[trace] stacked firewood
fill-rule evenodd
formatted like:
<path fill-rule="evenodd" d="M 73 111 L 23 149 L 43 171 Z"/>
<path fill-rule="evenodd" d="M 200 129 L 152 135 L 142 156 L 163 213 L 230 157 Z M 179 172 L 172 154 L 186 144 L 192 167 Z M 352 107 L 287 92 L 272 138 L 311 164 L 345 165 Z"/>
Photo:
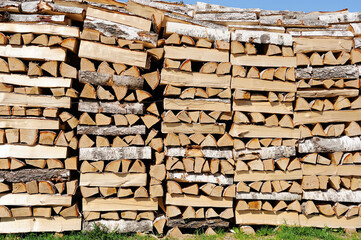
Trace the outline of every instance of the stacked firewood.
<path fill-rule="evenodd" d="M 57 4 L 50 3 L 33 2 L 1 2 L 1 10 L 10 12 L 2 12 L 0 27 L 0 66 L 0 123 L 1 193 L 0 200 L 1 209 L 0 220 L 0 233 L 62 231 L 81 230 L 81 219 L 75 195 L 78 187 L 77 166 L 78 159 L 76 154 L 77 144 L 76 134 L 72 129 L 76 127 L 77 120 L 72 111 L 73 98 L 77 98 L 77 91 L 72 88 L 73 81 L 77 78 L 76 56 L 79 34 L 79 27 L 71 27 L 73 18 L 65 7 L 62 11 Z M 70 11 L 80 11 L 80 16 L 83 9 L 74 9 Z"/>
<path fill-rule="evenodd" d="M 159 132 L 153 128 L 159 121 L 159 115 L 156 103 L 152 101 L 152 95 L 148 91 L 155 89 L 159 82 L 159 74 L 157 70 L 150 72 L 151 60 L 148 56 L 148 50 L 155 49 L 157 45 L 158 35 L 152 31 L 151 21 L 128 12 L 120 6 L 100 4 L 89 4 L 86 12 L 79 50 L 80 63 L 79 80 L 81 86 L 79 108 L 80 115 L 77 130 L 79 136 L 80 180 L 80 188 L 83 199 L 84 227 L 89 230 L 97 223 L 122 232 L 152 231 L 152 225 L 158 205 L 157 197 L 163 197 L 163 191 L 161 183 L 165 176 L 165 165 L 151 166 L 152 149 L 162 148 L 162 140 L 155 138 Z"/>

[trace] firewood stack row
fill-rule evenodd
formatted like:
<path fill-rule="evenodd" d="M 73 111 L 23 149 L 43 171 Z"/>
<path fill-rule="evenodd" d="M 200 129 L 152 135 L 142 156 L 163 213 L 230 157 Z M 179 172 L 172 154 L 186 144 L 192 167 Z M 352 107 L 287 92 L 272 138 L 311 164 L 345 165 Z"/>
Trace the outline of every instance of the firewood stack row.
<path fill-rule="evenodd" d="M 79 136 L 80 188 L 83 199 L 84 229 L 90 229 L 94 227 L 94 222 L 122 232 L 146 232 L 152 230 L 155 212 L 158 208 L 158 198 L 163 196 L 162 181 L 165 176 L 165 165 L 154 165 L 152 149 L 162 148 L 162 139 L 156 138 L 158 131 L 153 128 L 160 120 L 156 102 L 152 100 L 151 91 L 159 84 L 159 73 L 155 67 L 151 65 L 152 60 L 149 56 L 148 51 L 157 47 L 158 34 L 153 31 L 151 20 L 130 13 L 121 6 L 89 3 L 84 22 L 79 49 L 80 66 L 79 77 L 80 87 L 79 94 L 79 109 L 80 115 L 77 130 Z M 150 72 L 151 67 L 156 70 Z"/>
<path fill-rule="evenodd" d="M 1 190 L 0 203 L 1 207 L 0 222 L 0 233 L 62 231 L 81 230 L 82 219 L 78 207 L 78 200 L 75 196 L 78 188 L 78 180 L 77 171 L 78 159 L 76 150 L 78 145 L 76 133 L 73 129 L 77 126 L 73 105 L 78 92 L 71 87 L 77 78 L 77 49 L 79 41 L 79 28 L 71 26 L 74 19 L 82 16 L 83 9 L 75 9 L 63 8 L 55 4 L 36 1 L 30 2 L 10 2 L 1 2 L 0 44 L 0 126 Z"/>

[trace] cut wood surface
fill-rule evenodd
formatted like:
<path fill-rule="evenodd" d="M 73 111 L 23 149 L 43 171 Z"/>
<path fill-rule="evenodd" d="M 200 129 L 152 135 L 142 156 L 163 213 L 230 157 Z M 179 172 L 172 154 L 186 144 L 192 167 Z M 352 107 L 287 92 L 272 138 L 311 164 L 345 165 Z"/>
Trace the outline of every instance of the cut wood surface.
<path fill-rule="evenodd" d="M 324 123 L 341 122 L 345 122 L 360 121 L 361 119 L 361 110 L 343 110 L 341 111 L 328 111 L 318 112 L 314 111 L 314 112 L 309 111 L 295 112 L 293 121 L 295 125 L 309 124 L 316 123 Z"/>
<path fill-rule="evenodd" d="M 292 35 L 284 33 L 279 33 L 264 31 L 239 30 L 234 30 L 236 31 L 231 32 L 231 41 L 249 42 L 261 44 L 271 44 L 288 46 L 292 46 L 293 42 Z"/>
<path fill-rule="evenodd" d="M 168 35 L 173 34 L 171 33 L 176 33 L 180 35 L 185 35 L 193 38 L 200 39 L 206 39 L 215 41 L 218 40 L 229 42 L 230 38 L 230 33 L 227 28 L 209 28 L 201 26 L 194 25 L 168 21 L 166 24 L 165 30 L 165 34 Z"/>
<path fill-rule="evenodd" d="M 27 129 L 46 129 L 51 130 L 60 129 L 60 121 L 58 120 L 43 119 L 29 118 L 8 118 L 0 117 L 0 128 L 6 128 Z"/>
<path fill-rule="evenodd" d="M 234 100 L 233 103 L 233 111 L 252 112 L 266 113 L 277 114 L 293 114 L 293 107 L 291 102 L 261 102 L 242 100 Z"/>
<path fill-rule="evenodd" d="M 323 228 L 327 226 L 327 227 L 332 228 L 340 228 L 340 227 L 348 229 L 356 228 L 360 228 L 361 226 L 361 217 L 357 216 L 349 218 L 345 216 L 339 217 L 335 216 L 315 215 L 306 216 L 300 213 L 299 218 L 299 225 L 305 227 L 314 227 Z"/>
<path fill-rule="evenodd" d="M 245 193 L 240 192 L 236 193 L 236 199 L 247 200 L 274 200 L 287 201 L 302 200 L 302 195 L 300 194 L 291 193 L 287 192 L 283 192 L 275 193 L 277 192 L 269 193 L 259 193 L 255 192 Z"/>
<path fill-rule="evenodd" d="M 83 211 L 125 211 L 129 210 L 142 211 L 154 211 L 158 210 L 158 199 L 148 198 L 106 198 L 108 199 L 100 198 L 86 198 L 88 199 L 83 198 Z"/>
<path fill-rule="evenodd" d="M 94 231 L 97 226 L 101 226 L 101 228 L 110 232 L 124 233 L 128 233 L 143 232 L 141 233 L 151 232 L 153 229 L 153 224 L 151 220 L 142 220 L 138 221 L 132 220 L 126 220 L 122 219 L 118 220 L 110 220 L 100 219 L 102 220 L 90 221 L 84 221 L 83 226 L 83 230 L 88 231 Z"/>
<path fill-rule="evenodd" d="M 204 73 L 188 72 L 166 69 L 162 69 L 161 76 L 161 84 L 169 84 L 173 86 L 184 87 L 201 87 L 226 88 L 230 88 L 231 76 L 227 75 L 205 74 Z"/>
<path fill-rule="evenodd" d="M 0 197 L 0 204 L 3 205 L 24 206 L 71 206 L 72 200 L 72 196 L 62 195 L 39 194 L 24 194 L 18 193 L 20 194 L 1 194 Z"/>
<path fill-rule="evenodd" d="M 343 152 L 360 151 L 361 149 L 361 142 L 360 137 L 355 137 L 341 136 L 343 137 L 335 138 L 325 138 L 315 137 L 311 139 L 307 139 L 302 142 L 299 143 L 298 150 L 301 153 L 306 153 L 329 152 Z"/>
<path fill-rule="evenodd" d="M 74 37 L 79 38 L 80 34 L 79 28 L 75 27 L 58 25 L 56 24 L 46 24 L 24 23 L 16 23 L 2 22 L 0 28 L 0 32 L 21 33 L 47 34 L 52 35 L 57 35 L 65 37 Z"/>
<path fill-rule="evenodd" d="M 127 76 L 117 75 L 113 75 L 105 73 L 94 72 L 86 71 L 79 71 L 79 81 L 83 83 L 87 83 L 95 85 L 110 86 L 122 86 L 126 87 L 130 89 L 143 89 L 144 79 L 141 77 Z"/>
<path fill-rule="evenodd" d="M 168 193 L 166 195 L 165 204 L 170 205 L 182 206 L 203 207 L 214 207 L 225 208 L 229 208 L 233 207 L 233 203 L 232 198 L 224 197 L 213 197 L 201 195 L 200 196 L 182 195 L 177 195 L 179 194 L 172 195 Z"/>
<path fill-rule="evenodd" d="M 351 190 L 341 189 L 337 191 L 333 189 L 329 189 L 326 191 L 304 191 L 302 197 L 303 199 L 310 200 L 319 201 L 340 202 L 350 202 L 359 203 L 361 200 L 361 191 L 353 191 Z"/>
<path fill-rule="evenodd" d="M 202 149 L 190 149 L 179 147 L 167 147 L 165 148 L 165 152 L 167 156 L 178 157 L 185 157 L 200 156 L 198 155 L 208 158 L 233 158 L 233 155 L 232 150 L 220 149 L 210 149 L 206 148 Z"/>
<path fill-rule="evenodd" d="M 96 102 L 80 100 L 78 108 L 78 110 L 82 112 L 95 113 L 104 113 L 125 114 L 143 114 L 144 108 L 143 110 L 144 106 L 142 103 L 121 103 L 117 101 L 115 102 L 102 102 L 100 101 Z"/>
<path fill-rule="evenodd" d="M 231 112 L 231 101 L 228 99 L 195 99 L 189 100 L 175 99 L 165 98 L 164 101 L 164 109 L 167 110 L 195 110 L 214 111 L 227 112 Z"/>
<path fill-rule="evenodd" d="M 232 54 L 230 59 L 233 66 L 234 65 L 248 66 L 267 67 L 295 67 L 297 66 L 296 61 L 296 57 L 287 57 L 277 56 L 255 55 L 240 55 L 242 54 L 234 55 Z"/>
<path fill-rule="evenodd" d="M 49 107 L 66 108 L 70 108 L 71 106 L 71 98 L 69 97 L 56 97 L 44 95 L 29 95 L 13 93 L 0 93 L 0 104 L 5 105 L 13 106 L 34 107 Z"/>
<path fill-rule="evenodd" d="M 80 175 L 80 179 L 79 186 L 83 186 L 90 187 L 94 186 L 97 187 L 97 186 L 102 187 L 127 187 L 142 186 L 146 186 L 147 180 L 147 174 L 143 173 L 83 173 Z"/>
<path fill-rule="evenodd" d="M 133 51 L 99 43 L 87 41 L 82 40 L 79 47 L 79 51 L 78 56 L 82 58 L 87 58 L 96 60 L 101 61 L 106 61 L 116 63 L 126 64 L 130 65 L 144 68 L 148 68 L 148 64 L 147 53 L 143 52 Z M 0 53 L 1 56 L 1 50 Z"/>
<path fill-rule="evenodd" d="M 277 170 L 273 172 L 271 171 L 245 171 L 235 172 L 234 181 L 237 182 L 241 181 L 246 182 L 259 181 L 263 181 L 284 180 L 297 180 L 302 179 L 303 175 L 303 174 L 302 170 L 288 171 L 283 171 Z"/>
<path fill-rule="evenodd" d="M 294 39 L 293 37 L 294 45 L 294 49 L 295 53 L 304 53 L 321 51 L 345 51 L 350 52 L 352 48 L 353 44 L 353 40 L 339 38 L 335 39 L 325 38 L 324 39 L 306 38 L 295 37 Z"/>
<path fill-rule="evenodd" d="M 232 77 L 231 88 L 234 89 L 240 89 L 250 91 L 248 90 L 259 91 L 264 91 L 283 92 L 296 92 L 297 90 L 297 86 L 296 84 L 291 82 L 277 81 L 272 81 L 259 79 L 249 78 L 234 77 L 233 79 Z"/>
<path fill-rule="evenodd" d="M 327 176 L 331 176 L 335 175 L 340 176 L 360 176 L 361 174 L 360 172 L 361 166 L 357 165 L 319 165 L 303 164 L 302 166 L 302 170 L 304 175 L 312 175 Z"/>
<path fill-rule="evenodd" d="M 98 161 L 103 160 L 107 161 L 107 160 L 130 159 L 151 159 L 151 148 L 149 147 L 102 147 L 98 148 L 80 148 L 79 151 L 79 159 L 82 160 L 89 160 Z"/>
<path fill-rule="evenodd" d="M 110 136 L 129 135 L 133 135 L 139 134 L 143 135 L 146 134 L 146 126 L 142 125 L 141 125 L 136 126 L 123 127 L 111 126 L 77 126 L 77 133 L 80 134 L 94 135 L 103 136 Z M 1 118 L 0 120 L 0 127 L 1 125 Z"/>
<path fill-rule="evenodd" d="M 24 86 L 30 86 L 39 87 L 50 88 L 63 87 L 67 88 L 71 87 L 72 83 L 72 80 L 68 78 L 64 78 L 44 77 L 30 77 L 26 75 L 14 74 L 0 74 L 0 82 L 2 83 L 15 85 Z"/>
<path fill-rule="evenodd" d="M 39 145 L 34 146 L 16 145 L 11 145 L 8 144 L 4 145 L 0 145 L 0 158 L 19 158 L 42 159 L 47 158 L 62 159 L 67 158 L 67 155 L 68 151 L 67 147 L 58 147 Z"/>
<path fill-rule="evenodd" d="M 197 61 L 221 62 L 229 62 L 229 56 L 228 51 L 215 49 L 188 47 L 165 46 L 164 46 L 164 49 L 165 53 L 164 57 L 167 58 L 178 60 L 185 60 L 187 59 Z"/>
<path fill-rule="evenodd" d="M 224 123 L 214 124 L 203 124 L 193 123 L 195 124 L 189 123 L 170 123 L 162 122 L 162 133 L 183 133 L 188 134 L 201 133 L 208 134 L 206 133 L 213 134 L 224 134 L 225 132 L 225 127 L 226 127 Z"/>
<path fill-rule="evenodd" d="M 236 224 L 245 225 L 280 225 L 284 224 L 291 225 L 299 225 L 299 220 L 298 213 L 296 212 L 276 212 L 278 213 L 263 211 L 235 211 L 236 223 Z"/>
<path fill-rule="evenodd" d="M 207 173 L 201 174 L 192 173 L 176 172 L 168 172 L 167 175 L 167 179 L 170 180 L 174 180 L 178 182 L 193 183 L 213 183 L 221 185 L 229 185 L 233 184 L 233 177 L 226 177 L 225 175 L 219 174 L 205 174 Z"/>
<path fill-rule="evenodd" d="M 297 95 L 298 97 L 309 98 L 327 98 L 340 96 L 349 97 L 357 97 L 359 94 L 359 90 L 357 89 L 317 89 L 311 88 L 313 89 L 298 89 L 297 91 Z"/>
<path fill-rule="evenodd" d="M 19 233 L 40 232 L 53 232 L 76 231 L 80 231 L 82 228 L 82 218 L 64 218 L 59 216 L 55 216 L 50 218 L 36 217 L 31 217 L 9 218 L 5 218 L 1 219 L 0 224 L 0 233 Z"/>
<path fill-rule="evenodd" d="M 15 47 L 10 45 L 6 45 L 4 46 L 0 46 L 0 56 L 5 57 L 10 57 L 26 59 L 30 60 L 34 60 L 65 61 L 66 59 L 66 52 L 67 51 L 62 48 L 55 47 L 55 48 L 44 47 L 34 46 L 17 46 Z"/>
<path fill-rule="evenodd" d="M 44 180 L 51 180 L 53 179 L 65 181 L 70 180 L 70 172 L 69 170 L 59 169 L 21 169 L 23 170 L 4 171 L 0 171 L 0 182 L 5 182 L 16 183 L 25 182 L 23 183 L 29 182 L 35 180 L 39 181 Z"/>
<path fill-rule="evenodd" d="M 295 129 L 278 127 L 271 127 L 255 125 L 250 125 L 232 124 L 232 126 L 229 132 L 229 133 L 232 137 L 247 138 L 293 138 L 297 139 L 300 138 L 300 133 L 299 129 Z"/>
<path fill-rule="evenodd" d="M 244 150 L 234 151 L 234 157 L 237 158 L 243 155 L 248 154 L 253 154 L 257 155 L 262 159 L 275 159 L 294 156 L 296 155 L 296 149 L 295 147 L 287 146 L 273 146 L 271 147 L 262 147 L 261 149 L 257 150 L 249 150 L 251 149 Z"/>

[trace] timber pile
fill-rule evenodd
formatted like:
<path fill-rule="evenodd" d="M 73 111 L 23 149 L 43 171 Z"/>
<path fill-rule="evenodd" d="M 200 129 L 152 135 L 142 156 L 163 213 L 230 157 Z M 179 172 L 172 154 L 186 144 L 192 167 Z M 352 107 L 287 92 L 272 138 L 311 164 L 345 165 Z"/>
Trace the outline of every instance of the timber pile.
<path fill-rule="evenodd" d="M 0 206 L 1 210 L 0 219 L 0 233 L 64 231 L 81 230 L 81 219 L 75 195 L 78 187 L 77 166 L 78 159 L 75 151 L 78 144 L 76 134 L 73 130 L 77 124 L 77 119 L 72 111 L 73 98 L 77 98 L 77 91 L 72 88 L 73 81 L 77 78 L 76 59 L 79 34 L 79 28 L 71 26 L 74 19 L 82 15 L 83 9 L 69 9 L 50 2 L 13 2 L 3 1 L 0 8 L 1 12 L 0 35 L 0 106 L 0 155 L 1 169 L 0 173 L 1 185 Z"/>
<path fill-rule="evenodd" d="M 84 229 L 91 229 L 96 223 L 121 232 L 147 232 L 152 230 L 155 212 L 158 208 L 158 198 L 163 196 L 162 180 L 165 176 L 165 166 L 161 164 L 155 165 L 152 161 L 152 148 L 157 150 L 162 147 L 162 140 L 156 137 L 159 131 L 153 128 L 160 121 L 156 102 L 150 101 L 152 94 L 148 92 L 154 90 L 159 82 L 159 74 L 156 67 L 152 66 L 148 51 L 156 50 L 158 34 L 153 31 L 151 20 L 132 14 L 119 5 L 97 4 L 89 3 L 86 13 L 79 49 L 80 64 L 79 79 L 80 84 L 79 121 L 77 132 L 79 136 L 80 182 L 80 189 L 83 199 Z"/>

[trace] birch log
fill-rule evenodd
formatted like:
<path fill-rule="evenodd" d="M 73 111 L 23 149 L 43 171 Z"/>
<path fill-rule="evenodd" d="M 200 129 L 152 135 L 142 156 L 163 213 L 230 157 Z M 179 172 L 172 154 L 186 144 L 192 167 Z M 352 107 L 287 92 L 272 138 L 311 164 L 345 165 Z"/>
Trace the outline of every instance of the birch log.
<path fill-rule="evenodd" d="M 356 66 L 354 65 L 347 65 L 345 66 L 331 66 L 319 68 L 314 68 L 310 67 L 306 68 L 298 68 L 296 71 L 296 75 L 297 79 L 323 79 L 321 80 L 330 79 L 357 79 L 359 75 L 358 74 L 358 70 Z"/>
<path fill-rule="evenodd" d="M 167 226 L 171 228 L 174 227 L 185 228 L 190 229 L 209 228 L 207 227 L 214 228 L 228 228 L 230 224 L 230 222 L 226 220 L 219 218 L 200 219 L 198 220 L 189 220 L 181 218 L 169 218 L 167 221 Z"/>
<path fill-rule="evenodd" d="M 146 133 L 146 129 L 145 125 L 141 125 L 137 126 L 122 127 L 112 126 L 77 126 L 77 133 L 80 134 L 94 135 L 101 136 L 111 136 L 130 135 L 134 135 L 138 134 L 143 135 Z"/>
<path fill-rule="evenodd" d="M 235 30 L 235 31 L 231 33 L 231 41 L 248 42 L 260 44 L 271 44 L 288 46 L 292 46 L 293 42 L 292 37 L 292 35 L 284 33 L 278 33 L 263 31 L 255 31 L 239 30 Z"/>
<path fill-rule="evenodd" d="M 360 151 L 361 149 L 361 142 L 360 137 L 355 137 L 341 136 L 343 137 L 335 138 L 324 138 L 316 137 L 309 139 L 303 141 L 303 142 L 299 143 L 298 151 L 301 153 L 334 152 L 343 152 Z"/>
<path fill-rule="evenodd" d="M 143 89 L 144 79 L 141 77 L 126 76 L 120 75 L 112 75 L 104 73 L 95 72 L 83 71 L 79 71 L 79 81 L 83 83 L 87 83 L 95 85 L 110 86 L 124 86 L 130 89 Z"/>
<path fill-rule="evenodd" d="M 361 202 L 361 191 L 355 191 L 343 189 L 341 189 L 337 191 L 333 189 L 329 189 L 326 191 L 304 191 L 303 196 L 302 198 L 306 200 L 322 201 L 335 202 L 350 202 L 357 203 Z"/>
<path fill-rule="evenodd" d="M 295 147 L 285 146 L 275 146 L 273 147 L 263 147 L 259 150 L 246 150 L 234 151 L 234 157 L 237 158 L 243 155 L 248 154 L 257 154 L 262 159 L 275 159 L 294 156 L 296 155 L 296 149 Z"/>
<path fill-rule="evenodd" d="M 70 172 L 69 170 L 61 169 L 21 169 L 23 170 L 9 171 L 0 171 L 0 182 L 8 182 L 12 183 L 23 182 L 29 182 L 35 180 L 39 181 L 46 180 L 57 180 L 66 181 L 70 180 Z"/>
<path fill-rule="evenodd" d="M 248 193 L 238 192 L 236 194 L 236 199 L 247 200 L 274 200 L 287 201 L 302 200 L 302 195 L 300 194 L 291 193 L 287 192 L 283 192 L 275 193 L 277 192 L 269 193 L 262 193 L 252 192 Z"/>
<path fill-rule="evenodd" d="M 151 148 L 149 147 L 115 147 L 117 148 L 109 147 L 102 147 L 100 148 L 80 148 L 79 151 L 79 159 L 82 160 L 86 160 L 99 161 L 103 160 L 106 161 L 110 160 L 127 159 L 151 159 Z"/>
<path fill-rule="evenodd" d="M 126 220 L 122 219 L 118 220 L 105 220 L 101 219 L 103 220 L 99 220 L 88 222 L 89 221 L 84 221 L 83 226 L 83 230 L 86 231 L 93 231 L 96 227 L 100 227 L 103 231 L 109 232 L 126 233 L 133 233 L 131 232 L 144 233 L 151 232 L 153 228 L 153 224 L 152 221 L 148 220 L 134 221 L 136 220 Z"/>
<path fill-rule="evenodd" d="M 167 175 L 167 179 L 170 180 L 174 180 L 178 182 L 193 183 L 212 183 L 222 185 L 232 185 L 233 183 L 233 177 L 226 177 L 225 175 L 221 174 L 198 174 L 194 173 L 176 172 L 168 172 Z"/>
<path fill-rule="evenodd" d="M 143 106 L 145 106 L 141 103 L 121 103 L 117 101 L 115 102 L 102 102 L 100 101 L 96 102 L 80 100 L 79 104 L 78 109 L 81 112 L 98 113 L 103 113 L 124 114 L 143 114 Z"/>
<path fill-rule="evenodd" d="M 232 150 L 220 149 L 209 149 L 205 148 L 201 149 L 190 149 L 179 147 L 165 147 L 165 152 L 167 156 L 176 157 L 183 157 L 192 156 L 191 152 L 193 151 L 198 153 L 202 156 L 206 158 L 233 158 L 233 155 Z"/>

